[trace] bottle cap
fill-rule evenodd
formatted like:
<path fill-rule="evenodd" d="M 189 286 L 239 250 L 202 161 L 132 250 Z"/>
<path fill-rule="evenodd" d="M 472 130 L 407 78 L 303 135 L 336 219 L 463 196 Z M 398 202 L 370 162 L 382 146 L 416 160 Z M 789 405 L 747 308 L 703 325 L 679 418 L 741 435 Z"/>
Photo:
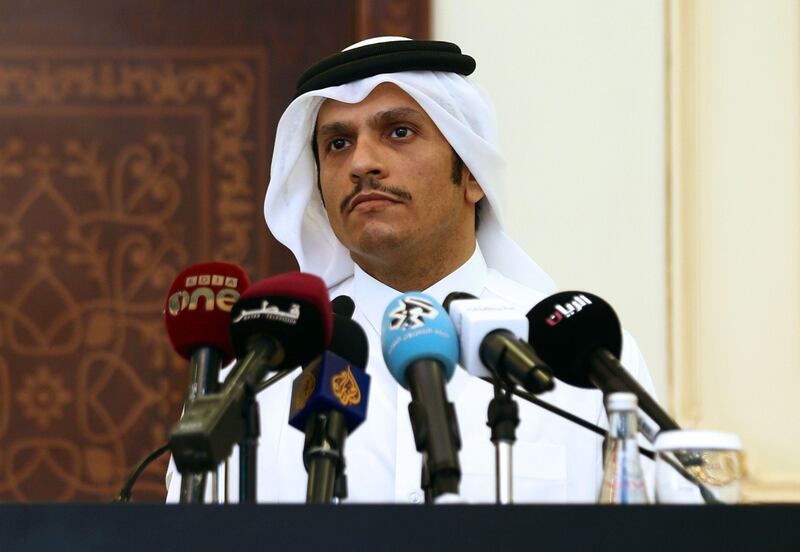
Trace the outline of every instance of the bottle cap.
<path fill-rule="evenodd" d="M 606 409 L 608 412 L 615 411 L 625 411 L 634 410 L 638 407 L 638 402 L 635 394 L 628 392 L 615 392 L 607 395 L 606 398 Z"/>

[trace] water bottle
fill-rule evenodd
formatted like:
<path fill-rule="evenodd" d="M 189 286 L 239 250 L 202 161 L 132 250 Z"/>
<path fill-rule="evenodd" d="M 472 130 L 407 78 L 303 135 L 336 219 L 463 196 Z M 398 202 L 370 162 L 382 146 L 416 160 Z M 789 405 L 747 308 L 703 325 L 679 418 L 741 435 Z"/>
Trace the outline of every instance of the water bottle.
<path fill-rule="evenodd" d="M 604 458 L 604 472 L 598 502 L 604 504 L 645 504 L 649 502 L 647 495 L 637 442 L 637 399 L 633 393 L 623 392 L 616 392 L 608 395 L 606 399 L 606 409 L 608 413 L 610 425 Z"/>

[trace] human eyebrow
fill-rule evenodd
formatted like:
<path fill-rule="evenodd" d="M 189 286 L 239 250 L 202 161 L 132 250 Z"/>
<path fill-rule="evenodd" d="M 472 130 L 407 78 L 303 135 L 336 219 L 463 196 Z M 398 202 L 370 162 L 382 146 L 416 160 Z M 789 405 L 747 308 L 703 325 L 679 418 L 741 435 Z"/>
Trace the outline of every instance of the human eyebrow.
<path fill-rule="evenodd" d="M 376 112 L 371 118 L 371 124 L 375 127 L 381 127 L 390 124 L 400 122 L 408 122 L 416 125 L 420 125 L 424 122 L 424 118 L 418 110 L 406 107 L 399 107 L 384 111 Z"/>
<path fill-rule="evenodd" d="M 336 136 L 352 136 L 355 132 L 352 126 L 342 122 L 335 121 L 333 122 L 324 124 L 317 129 L 317 133 L 316 135 L 318 142 L 322 142 L 331 137 Z"/>

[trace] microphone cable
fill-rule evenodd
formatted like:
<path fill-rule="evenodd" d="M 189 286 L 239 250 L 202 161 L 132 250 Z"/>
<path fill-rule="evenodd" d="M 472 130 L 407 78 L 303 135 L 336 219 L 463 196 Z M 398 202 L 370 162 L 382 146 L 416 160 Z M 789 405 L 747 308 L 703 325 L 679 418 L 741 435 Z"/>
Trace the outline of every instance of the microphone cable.
<path fill-rule="evenodd" d="M 534 395 L 512 385 L 511 390 L 513 394 L 546 410 L 568 420 L 603 437 L 607 437 L 607 431 L 596 425 L 540 399 Z M 640 453 L 650 459 L 655 461 L 655 455 L 654 451 L 641 446 L 638 446 Z M 480 378 L 490 383 L 493 383 L 491 379 L 487 378 Z"/>
<path fill-rule="evenodd" d="M 147 454 L 132 471 L 116 497 L 110 502 L 115 503 L 127 503 L 131 502 L 133 487 L 142 473 L 151 463 L 170 450 L 169 443 L 164 443 Z M 258 384 L 256 394 L 276 383 L 295 370 L 286 370 L 277 373 L 266 380 Z"/>
<path fill-rule="evenodd" d="M 169 444 L 165 443 L 149 453 L 136 467 L 131 473 L 129 477 L 117 495 L 111 502 L 116 503 L 120 502 L 127 503 L 131 501 L 132 489 L 138 478 L 144 469 L 151 463 L 169 450 Z"/>

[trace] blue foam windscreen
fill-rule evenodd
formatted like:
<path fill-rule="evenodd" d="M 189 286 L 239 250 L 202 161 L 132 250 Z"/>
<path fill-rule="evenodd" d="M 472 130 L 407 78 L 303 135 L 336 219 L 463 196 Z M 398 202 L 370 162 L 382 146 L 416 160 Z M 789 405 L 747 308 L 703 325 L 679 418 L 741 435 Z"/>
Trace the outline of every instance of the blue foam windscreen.
<path fill-rule="evenodd" d="M 450 318 L 440 303 L 428 295 L 418 292 L 410 292 L 401 295 L 390 302 L 383 316 L 381 338 L 383 355 L 388 369 L 398 383 L 408 390 L 407 370 L 410 364 L 417 360 L 428 359 L 440 362 L 445 368 L 446 377 L 448 381 L 454 373 L 459 351 L 456 331 Z"/>

